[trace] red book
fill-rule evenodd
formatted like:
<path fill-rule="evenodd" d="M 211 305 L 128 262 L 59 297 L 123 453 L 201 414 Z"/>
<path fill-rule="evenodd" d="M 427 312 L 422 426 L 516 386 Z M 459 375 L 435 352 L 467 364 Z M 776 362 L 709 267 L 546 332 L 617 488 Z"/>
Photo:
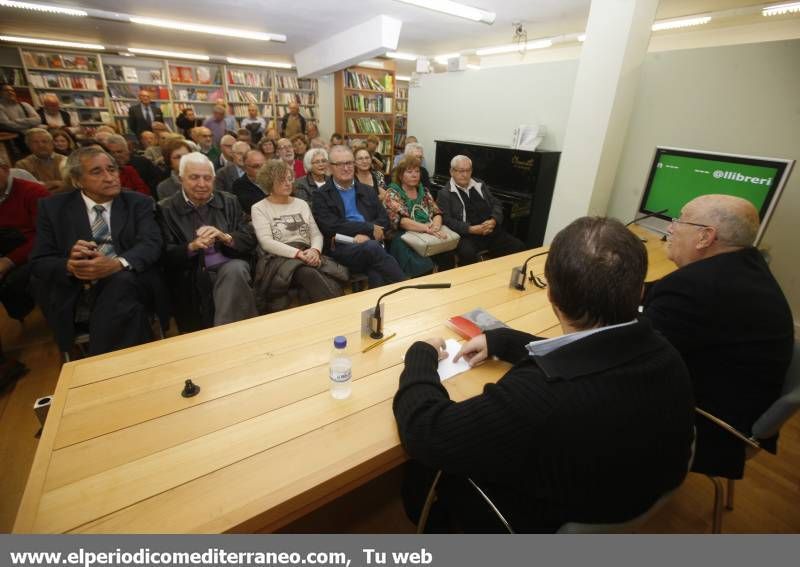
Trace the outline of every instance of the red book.
<path fill-rule="evenodd" d="M 448 326 L 465 339 L 470 339 L 488 330 L 499 328 L 507 328 L 507 325 L 497 319 L 484 309 L 477 308 L 462 315 L 451 317 L 447 322 Z"/>

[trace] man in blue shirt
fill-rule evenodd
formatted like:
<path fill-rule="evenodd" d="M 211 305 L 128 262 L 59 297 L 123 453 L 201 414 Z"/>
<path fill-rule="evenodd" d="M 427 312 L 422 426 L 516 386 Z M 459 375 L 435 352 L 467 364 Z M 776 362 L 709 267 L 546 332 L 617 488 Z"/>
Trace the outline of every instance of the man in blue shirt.
<path fill-rule="evenodd" d="M 389 224 L 388 217 L 373 188 L 365 186 L 356 180 L 354 174 L 354 159 L 352 151 L 347 146 L 334 146 L 330 151 L 329 162 L 333 176 L 313 196 L 312 209 L 315 220 L 325 238 L 325 252 L 353 271 L 366 273 L 371 288 L 404 280 L 406 277 L 396 260 L 383 247 L 384 233 Z"/>

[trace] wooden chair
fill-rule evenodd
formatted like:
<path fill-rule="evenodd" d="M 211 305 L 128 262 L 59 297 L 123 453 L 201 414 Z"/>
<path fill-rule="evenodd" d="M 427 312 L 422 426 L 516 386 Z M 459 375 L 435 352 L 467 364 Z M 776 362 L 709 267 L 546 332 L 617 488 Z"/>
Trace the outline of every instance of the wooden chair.
<path fill-rule="evenodd" d="M 777 434 L 784 423 L 790 419 L 800 408 L 800 343 L 795 341 L 792 360 L 783 384 L 782 396 L 771 405 L 756 421 L 753 425 L 751 435 L 744 434 L 723 420 L 711 414 L 700 408 L 696 408 L 696 412 L 731 434 L 745 444 L 745 459 L 749 460 L 762 450 L 761 440 L 768 439 Z M 721 533 L 722 521 L 723 499 L 725 508 L 733 510 L 734 503 L 735 479 L 727 479 L 727 493 L 722 478 L 706 475 L 714 485 L 714 502 L 712 524 L 712 533 Z"/>

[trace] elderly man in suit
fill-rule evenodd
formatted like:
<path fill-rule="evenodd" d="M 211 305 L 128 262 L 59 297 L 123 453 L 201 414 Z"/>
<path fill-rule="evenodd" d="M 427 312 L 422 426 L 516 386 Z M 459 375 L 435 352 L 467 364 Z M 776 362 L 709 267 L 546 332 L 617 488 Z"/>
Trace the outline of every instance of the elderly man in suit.
<path fill-rule="evenodd" d="M 250 149 L 249 143 L 239 141 L 234 142 L 230 154 L 230 159 L 227 164 L 216 172 L 215 181 L 215 191 L 221 191 L 232 192 L 232 188 L 236 180 L 237 180 L 245 174 L 244 165 L 244 159 L 245 155 Z"/>
<path fill-rule="evenodd" d="M 130 107 L 128 115 L 128 122 L 129 130 L 134 133 L 137 137 L 145 130 L 153 130 L 153 122 L 163 122 L 163 112 L 152 102 L 150 90 L 142 89 L 138 95 L 139 103 Z"/>
<path fill-rule="evenodd" d="M 16 163 L 16 167 L 28 171 L 52 193 L 62 192 L 65 188 L 65 184 L 63 180 L 63 175 L 66 161 L 66 157 L 54 151 L 54 144 L 52 135 L 45 128 L 32 128 L 25 133 L 25 141 L 32 153 Z"/>
<path fill-rule="evenodd" d="M 636 319 L 648 263 L 645 246 L 617 220 L 583 216 L 566 227 L 553 239 L 545 267 L 549 300 L 565 334 L 549 340 L 509 328 L 493 329 L 468 341 L 455 358 L 464 357 L 473 367 L 493 355 L 515 365 L 496 383 L 488 384 L 481 394 L 462 402 L 453 402 L 440 381 L 436 365 L 445 352 L 443 339 L 415 342 L 408 351 L 393 406 L 401 439 L 410 456 L 425 466 L 446 473 L 439 492 L 442 517 L 455 517 L 465 531 L 493 532 L 497 528 L 483 501 L 478 501 L 465 480 L 472 477 L 491 498 L 518 532 L 555 531 L 566 522 L 617 523 L 640 516 L 666 493 L 679 486 L 687 474 L 693 438 L 694 409 L 689 374 L 678 352 L 645 321 Z M 409 512 L 416 506 L 408 498 Z"/>
<path fill-rule="evenodd" d="M 31 256 L 32 274 L 41 283 L 39 299 L 62 352 L 69 352 L 74 338 L 76 321 L 87 315 L 90 337 L 89 350 L 91 354 L 98 354 L 143 343 L 152 338 L 149 315 L 157 304 L 162 317 L 165 298 L 159 274 L 155 266 L 161 254 L 162 239 L 155 217 L 153 200 L 134 192 L 120 190 L 119 167 L 113 157 L 99 147 L 89 146 L 77 150 L 68 157 L 67 168 L 71 183 L 77 190 L 39 201 L 36 241 Z"/>
<path fill-rule="evenodd" d="M 792 314 L 782 291 L 761 254 L 753 245 L 759 226 L 758 212 L 748 200 L 722 195 L 706 195 L 688 202 L 668 229 L 668 256 L 679 268 L 654 284 L 645 297 L 644 312 L 654 325 L 681 353 L 690 371 L 698 406 L 747 434 L 760 415 L 781 395 L 782 385 L 792 356 L 793 340 Z M 735 479 L 744 476 L 745 446 L 739 440 L 701 416 L 697 422 L 698 441 L 693 471 Z M 775 439 L 770 439 L 765 446 L 775 448 Z"/>
<path fill-rule="evenodd" d="M 60 108 L 60 100 L 56 94 L 48 93 L 41 97 L 42 105 L 37 111 L 41 119 L 41 124 L 47 128 L 68 128 L 72 126 L 71 122 L 71 118 L 67 111 Z"/>

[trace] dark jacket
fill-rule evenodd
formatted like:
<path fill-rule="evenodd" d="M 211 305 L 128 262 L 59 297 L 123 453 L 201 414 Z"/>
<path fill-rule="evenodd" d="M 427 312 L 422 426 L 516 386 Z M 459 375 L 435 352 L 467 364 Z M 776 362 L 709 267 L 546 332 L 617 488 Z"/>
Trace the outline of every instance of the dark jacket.
<path fill-rule="evenodd" d="M 167 174 L 160 168 L 147 158 L 141 155 L 131 154 L 129 164 L 134 168 L 150 190 L 151 194 L 155 196 L 157 192 L 156 190 L 159 183 L 167 177 Z"/>
<path fill-rule="evenodd" d="M 311 205 L 312 203 L 312 195 L 319 189 L 314 180 L 311 173 L 309 173 L 295 180 L 293 186 L 293 196 L 302 199 Z"/>
<path fill-rule="evenodd" d="M 325 239 L 325 249 L 329 249 L 331 239 L 336 233 L 354 237 L 360 233 L 373 239 L 374 231 L 374 225 L 379 225 L 386 231 L 389 227 L 388 216 L 385 209 L 378 199 L 376 190 L 355 180 L 356 206 L 364 218 L 364 222 L 346 220 L 344 203 L 331 177 L 327 182 L 312 195 L 312 210 L 314 218 Z"/>
<path fill-rule="evenodd" d="M 495 384 L 487 384 L 480 395 L 455 404 L 438 378 L 436 350 L 426 343 L 417 342 L 409 349 L 393 406 L 401 439 L 410 456 L 427 466 L 461 478 L 469 476 L 487 492 L 517 531 L 555 531 L 565 522 L 603 523 L 624 521 L 640 515 L 660 497 L 679 485 L 687 474 L 694 419 L 691 386 L 687 370 L 677 351 L 645 321 L 583 337 L 544 356 L 529 357 L 525 345 L 537 337 L 507 328 L 486 332 L 490 354 L 516 364 Z M 462 518 L 469 528 L 471 518 Z"/>
<path fill-rule="evenodd" d="M 686 265 L 663 278 L 651 287 L 644 300 L 645 314 L 653 324 L 681 353 L 691 374 L 698 406 L 724 420 L 745 434 L 749 434 L 753 423 L 779 396 L 792 355 L 793 341 L 793 320 L 787 301 L 759 251 L 753 247 L 718 255 Z M 704 418 L 698 418 L 698 447 L 693 469 L 699 472 L 732 478 L 741 478 L 744 467 L 745 445 Z M 767 445 L 774 449 L 774 438 Z"/>
<path fill-rule="evenodd" d="M 248 177 L 246 173 L 233 182 L 231 189 L 231 193 L 236 197 L 242 210 L 248 218 L 250 218 L 252 206 L 265 198 L 266 196 L 261 188 Z"/>
<path fill-rule="evenodd" d="M 469 235 L 469 224 L 465 217 L 463 197 L 451 178 L 450 182 L 439 191 L 437 198 L 437 203 L 442 212 L 444 225 L 463 236 Z M 480 188 L 479 190 L 486 201 L 492 212 L 491 217 L 495 219 L 499 228 L 503 222 L 503 211 L 502 204 L 492 194 L 490 187 L 486 183 L 473 179 Z"/>
<path fill-rule="evenodd" d="M 85 283 L 67 272 L 66 265 L 72 247 L 78 239 L 92 241 L 92 233 L 88 214 L 79 190 L 44 198 L 38 202 L 37 236 L 31 256 L 32 275 L 43 283 L 45 294 L 42 298 L 43 308 L 62 351 L 68 351 L 71 347 L 74 335 L 74 321 L 76 302 Z M 125 258 L 135 273 L 144 279 L 156 299 L 156 310 L 163 316 L 163 293 L 161 289 L 161 281 L 155 266 L 161 254 L 162 239 L 154 214 L 154 204 L 152 199 L 131 191 L 122 191 L 113 201 L 110 214 L 110 221 L 113 244 L 118 256 Z"/>
<path fill-rule="evenodd" d="M 280 125 L 280 129 L 281 135 L 285 135 L 284 134 L 288 121 L 290 114 L 288 112 L 281 118 Z M 302 133 L 305 133 L 307 128 L 306 119 L 302 115 L 298 114 L 298 117 L 300 122 Z"/>
<path fill-rule="evenodd" d="M 138 103 L 131 106 L 128 113 L 128 128 L 138 137 L 143 131 L 152 129 L 152 122 L 146 119 L 144 115 L 141 103 Z M 160 108 L 157 107 L 155 103 L 151 102 L 149 106 L 153 116 L 153 121 L 164 122 L 163 114 Z"/>
<path fill-rule="evenodd" d="M 192 214 L 193 209 L 185 200 L 181 191 L 158 203 L 158 220 L 162 231 L 165 246 L 163 262 L 172 295 L 175 319 L 181 332 L 188 332 L 213 326 L 214 315 L 213 286 L 204 265 L 204 254 L 200 252 L 189 256 L 188 244 L 196 238 L 196 230 Z M 222 192 L 215 192 L 208 205 L 205 223 L 233 236 L 234 242 L 232 248 L 219 244 L 220 250 L 225 256 L 250 261 L 257 242 L 251 223 L 245 221 L 237 199 L 232 195 Z"/>
<path fill-rule="evenodd" d="M 176 124 L 178 128 L 181 132 L 187 139 L 191 139 L 190 133 L 193 128 L 197 127 L 202 126 L 204 120 L 197 117 L 193 120 L 188 119 L 184 114 L 180 114 L 176 120 Z"/>
<path fill-rule="evenodd" d="M 59 109 L 59 114 L 60 114 L 65 127 L 72 127 L 71 118 L 68 112 L 62 109 Z M 45 116 L 45 110 L 43 106 L 36 111 L 40 118 L 43 126 L 46 127 L 48 126 Z"/>

